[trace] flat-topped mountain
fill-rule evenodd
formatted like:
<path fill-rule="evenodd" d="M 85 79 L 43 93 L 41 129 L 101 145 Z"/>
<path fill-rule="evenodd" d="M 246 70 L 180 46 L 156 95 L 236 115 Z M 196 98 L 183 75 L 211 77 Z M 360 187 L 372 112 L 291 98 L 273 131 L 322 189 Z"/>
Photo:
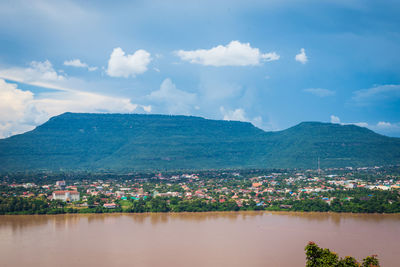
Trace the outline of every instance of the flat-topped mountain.
<path fill-rule="evenodd" d="M 387 165 L 400 163 L 400 138 L 393 138 L 380 135 L 368 129 L 357 126 L 315 122 L 304 122 L 286 130 L 275 132 L 266 132 L 246 122 L 213 120 L 190 116 L 146 115 L 138 114 L 103 114 L 65 113 L 51 119 L 32 131 L 0 140 L 0 171 L 52 170 L 57 171 L 101 171 L 99 170 L 122 172 L 141 170 L 213 169 L 234 168 L 316 168 L 319 156 L 322 168 L 333 167 Z"/>

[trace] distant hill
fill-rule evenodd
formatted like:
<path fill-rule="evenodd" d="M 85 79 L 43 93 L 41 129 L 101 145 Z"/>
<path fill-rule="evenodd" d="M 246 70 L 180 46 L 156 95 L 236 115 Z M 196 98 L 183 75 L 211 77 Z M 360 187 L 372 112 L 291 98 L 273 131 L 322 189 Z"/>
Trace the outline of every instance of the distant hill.
<path fill-rule="evenodd" d="M 286 130 L 275 132 L 266 132 L 246 122 L 213 120 L 190 116 L 149 115 L 133 114 L 93 114 L 65 113 L 51 119 L 32 131 L 0 140 L 0 171 L 50 170 L 56 171 L 80 170 L 125 172 L 139 170 L 217 169 L 234 168 L 316 168 L 318 156 L 322 167 L 368 166 L 396 164 L 400 164 L 400 138 L 393 138 L 380 135 L 368 129 L 357 126 L 315 122 L 304 122 Z"/>

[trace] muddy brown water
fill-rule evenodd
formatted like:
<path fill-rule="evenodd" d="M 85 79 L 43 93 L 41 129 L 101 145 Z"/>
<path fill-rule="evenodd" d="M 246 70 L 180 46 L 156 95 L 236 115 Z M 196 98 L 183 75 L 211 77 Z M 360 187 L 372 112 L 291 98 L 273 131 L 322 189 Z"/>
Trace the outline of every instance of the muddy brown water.
<path fill-rule="evenodd" d="M 308 241 L 314 241 L 322 247 L 328 247 L 343 257 L 349 255 L 360 259 L 372 254 L 377 254 L 383 266 L 400 266 L 400 215 L 354 214 L 245 212 L 229 213 L 194 213 L 160 214 L 54 215 L 0 216 L 0 266 L 5 267 L 12 266 L 65 267 L 78 266 L 115 267 L 143 266 L 305 266 L 304 248 Z"/>

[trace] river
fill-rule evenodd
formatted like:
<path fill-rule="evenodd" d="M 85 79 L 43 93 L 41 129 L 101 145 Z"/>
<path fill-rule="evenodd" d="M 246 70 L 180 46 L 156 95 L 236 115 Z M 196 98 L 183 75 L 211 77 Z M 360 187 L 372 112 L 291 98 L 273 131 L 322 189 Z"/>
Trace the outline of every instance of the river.
<path fill-rule="evenodd" d="M 305 266 L 304 248 L 308 241 L 313 241 L 323 247 L 327 247 L 343 256 L 350 255 L 360 259 L 372 254 L 378 254 L 382 267 L 399 266 L 400 258 L 400 215 L 307 213 L 263 212 L 223 213 L 135 214 L 109 214 L 0 216 L 0 266 L 68 267 L 77 266 L 117 267 L 144 266 Z"/>

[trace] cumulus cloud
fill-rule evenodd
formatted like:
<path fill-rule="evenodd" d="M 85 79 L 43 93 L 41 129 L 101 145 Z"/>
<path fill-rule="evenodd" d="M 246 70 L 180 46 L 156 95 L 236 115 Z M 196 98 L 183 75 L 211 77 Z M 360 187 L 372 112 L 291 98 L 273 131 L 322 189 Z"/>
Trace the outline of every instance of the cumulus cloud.
<path fill-rule="evenodd" d="M 333 91 L 328 89 L 320 88 L 307 88 L 309 89 L 304 89 L 304 92 L 310 93 L 319 97 L 326 97 L 335 95 L 335 91 Z"/>
<path fill-rule="evenodd" d="M 331 115 L 330 118 L 331 123 L 340 123 L 340 118 L 334 115 Z"/>
<path fill-rule="evenodd" d="M 307 63 L 308 59 L 306 55 L 305 50 L 304 48 L 301 48 L 300 53 L 295 56 L 295 60 L 303 64 Z"/>
<path fill-rule="evenodd" d="M 368 123 L 364 122 L 358 122 L 346 123 L 342 123 L 339 117 L 334 115 L 331 115 L 330 118 L 331 123 L 339 124 L 344 125 L 355 125 L 361 127 L 367 127 L 369 126 Z"/>
<path fill-rule="evenodd" d="M 394 136 L 400 137 L 400 122 L 392 122 L 380 121 L 375 125 L 373 125 L 369 126 L 370 129 L 377 132 L 385 135 Z"/>
<path fill-rule="evenodd" d="M 0 70 L 0 78 L 33 85 L 48 88 L 62 90 L 66 90 L 69 81 L 65 75 L 57 73 L 54 69 L 50 61 L 47 60 L 42 62 L 36 61 L 32 61 L 27 68 L 14 67 Z"/>
<path fill-rule="evenodd" d="M 191 93 L 178 89 L 171 79 L 167 78 L 162 83 L 159 89 L 150 93 L 146 98 L 149 102 L 156 104 L 158 112 L 163 112 L 171 114 L 179 114 L 188 115 L 194 108 L 197 102 L 197 96 L 195 93 Z"/>
<path fill-rule="evenodd" d="M 260 65 L 264 61 L 272 61 L 277 60 L 281 57 L 277 53 L 273 52 L 267 53 L 262 54 L 258 48 L 252 48 L 249 43 L 241 43 L 238 41 L 231 41 L 228 45 L 224 46 L 223 45 L 219 45 L 210 49 L 201 49 L 189 51 L 180 50 L 175 52 L 183 61 L 187 61 L 191 63 L 204 65 L 209 66 L 239 66 Z"/>
<path fill-rule="evenodd" d="M 33 99 L 33 93 L 29 91 L 23 91 L 17 88 L 17 84 L 10 84 L 6 82 L 2 79 L 0 79 L 0 139 L 17 133 L 21 130 L 21 131 L 30 130 L 32 126 L 28 123 L 26 117 L 29 113 L 33 113 L 30 107 L 30 103 Z"/>
<path fill-rule="evenodd" d="M 152 110 L 152 106 L 150 105 L 142 105 L 140 106 L 145 112 L 150 113 Z"/>
<path fill-rule="evenodd" d="M 144 73 L 148 70 L 148 66 L 151 61 L 151 54 L 146 51 L 141 49 L 132 54 L 127 54 L 119 47 L 114 49 L 110 56 L 108 63 L 108 66 L 106 71 L 109 76 L 114 77 L 124 77 L 126 78 L 130 76 L 135 77 L 136 75 Z"/>
<path fill-rule="evenodd" d="M 152 111 L 152 106 L 132 103 L 130 98 L 114 96 L 102 93 L 88 91 L 93 85 L 82 80 L 65 76 L 59 72 L 55 71 L 51 63 L 47 60 L 43 62 L 34 61 L 30 63 L 28 67 L 24 68 L 16 67 L 4 69 L 0 69 L 0 138 L 27 131 L 44 122 L 51 117 L 66 112 L 115 112 L 124 113 L 137 112 L 139 113 L 143 112 L 147 113 Z M 52 89 L 36 93 L 20 89 L 16 84 L 7 82 L 4 79 L 45 88 Z"/>
<path fill-rule="evenodd" d="M 94 71 L 98 69 L 97 67 L 91 67 L 87 64 L 83 62 L 82 63 L 80 59 L 71 59 L 73 60 L 64 61 L 63 65 L 68 66 L 80 68 L 86 68 L 90 71 Z"/>
<path fill-rule="evenodd" d="M 377 127 L 388 128 L 392 127 L 393 125 L 389 122 L 388 122 L 381 121 L 377 123 Z"/>
<path fill-rule="evenodd" d="M 119 112 L 123 113 L 132 112 L 141 107 L 145 110 L 151 110 L 151 107 L 134 104 L 127 98 L 116 97 L 87 92 L 68 90 L 70 91 L 62 91 L 56 90 L 51 92 L 41 93 L 36 95 L 32 92 L 19 89 L 16 84 L 8 83 L 4 80 L 0 78 L 0 138 L 6 137 L 31 130 L 36 126 L 44 122 L 51 117 L 68 111 L 71 112 Z"/>
<path fill-rule="evenodd" d="M 221 106 L 220 110 L 223 116 L 224 121 L 225 120 L 242 121 L 248 121 L 248 119 L 246 118 L 244 109 L 240 108 L 233 110 L 225 110 L 225 108 Z"/>
<path fill-rule="evenodd" d="M 72 59 L 74 60 L 64 61 L 63 65 L 64 64 L 66 66 L 71 66 L 81 68 L 87 68 L 88 66 L 87 64 L 80 61 L 80 59 Z"/>
<path fill-rule="evenodd" d="M 220 110 L 220 111 L 223 117 L 223 120 L 238 121 L 246 122 L 250 122 L 254 125 L 258 127 L 262 128 L 263 121 L 261 116 L 257 116 L 253 118 L 248 118 L 244 109 L 243 108 L 239 108 L 232 110 L 226 109 L 222 106 L 221 105 Z"/>
<path fill-rule="evenodd" d="M 379 121 L 376 126 L 376 130 L 379 132 L 381 132 L 391 134 L 397 134 L 399 137 L 400 133 L 400 122 L 391 122 Z"/>
<path fill-rule="evenodd" d="M 33 98 L 33 93 L 29 91 L 23 91 L 17 88 L 17 85 L 15 84 L 8 83 L 2 79 L 0 79 L 0 99 L 2 100 L 0 103 L 0 119 L 3 121 L 7 119 L 13 119 L 22 115 L 27 102 L 31 101 Z"/>
<path fill-rule="evenodd" d="M 361 105 L 365 105 L 377 103 L 384 101 L 391 101 L 400 99 L 400 85 L 392 84 L 388 85 L 381 85 L 366 89 L 359 90 L 354 92 L 353 98 L 352 98 L 355 103 Z"/>
<path fill-rule="evenodd" d="M 28 68 L 11 68 L 0 70 L 0 77 L 7 79 L 16 81 L 29 83 L 30 82 L 35 82 L 39 81 L 46 82 L 52 82 L 63 81 L 67 78 L 63 75 L 59 74 L 54 70 L 52 65 L 50 61 L 47 60 L 42 62 L 34 61 L 31 62 Z"/>

